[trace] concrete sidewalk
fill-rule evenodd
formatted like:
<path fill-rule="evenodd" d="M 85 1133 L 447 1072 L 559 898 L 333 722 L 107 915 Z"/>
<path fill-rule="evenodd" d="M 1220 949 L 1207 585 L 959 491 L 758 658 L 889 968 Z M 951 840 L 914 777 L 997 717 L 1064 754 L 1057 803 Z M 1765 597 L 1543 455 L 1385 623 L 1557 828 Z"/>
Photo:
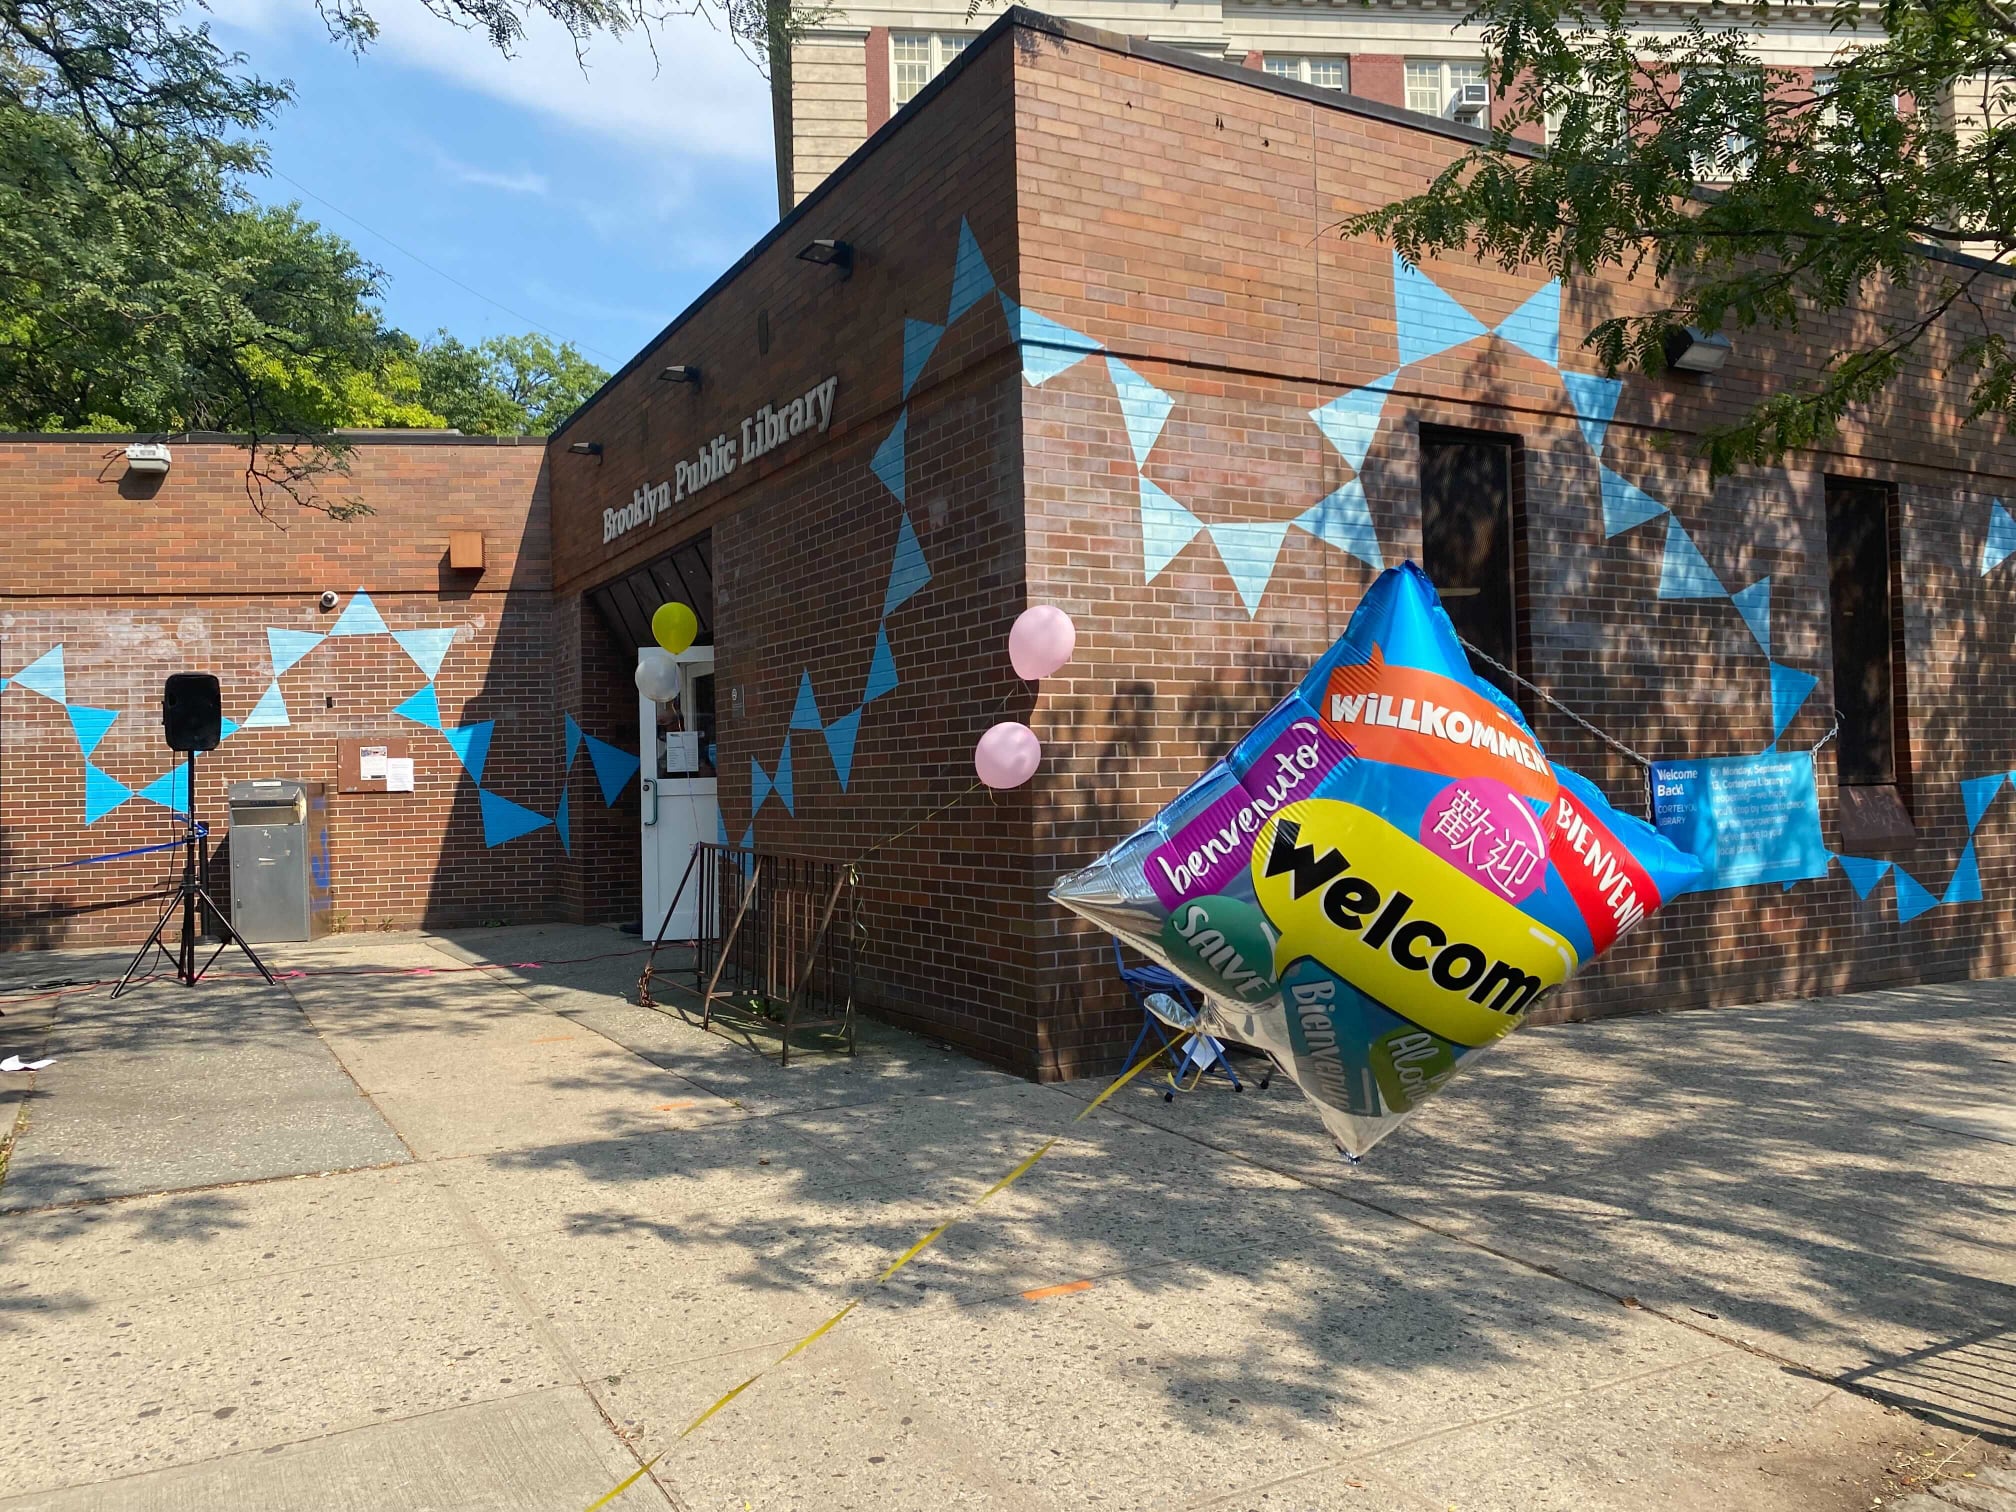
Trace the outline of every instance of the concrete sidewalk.
<path fill-rule="evenodd" d="M 1037 1087 L 872 1025 L 857 1060 L 810 1056 L 788 1069 L 635 1003 L 636 943 L 610 931 L 558 928 L 347 938 L 271 952 L 293 975 L 276 990 L 239 973 L 189 992 L 163 981 L 112 1004 L 95 982 L 124 965 L 119 953 L 0 957 L 0 1051 L 57 1055 L 49 1072 L 0 1080 L 21 1113 L 0 1200 L 0 1375 L 16 1408 L 0 1441 L 0 1508 L 580 1509 L 662 1451 L 618 1508 L 977 1508 L 1866 1509 L 1936 1484 L 1937 1505 L 1994 1508 L 2003 1446 L 2016 1443 L 2016 1266 L 2008 1227 L 2016 1172 L 2016 983 L 1987 983 L 1520 1033 L 1356 1170 L 1341 1163 L 1295 1089 L 1203 1090 L 1168 1104 L 1142 1085 L 1073 1125 L 1093 1086 Z M 681 1442 L 684 1423 L 822 1319 L 930 1227 L 1055 1133 L 1053 1154 L 816 1344 Z"/>

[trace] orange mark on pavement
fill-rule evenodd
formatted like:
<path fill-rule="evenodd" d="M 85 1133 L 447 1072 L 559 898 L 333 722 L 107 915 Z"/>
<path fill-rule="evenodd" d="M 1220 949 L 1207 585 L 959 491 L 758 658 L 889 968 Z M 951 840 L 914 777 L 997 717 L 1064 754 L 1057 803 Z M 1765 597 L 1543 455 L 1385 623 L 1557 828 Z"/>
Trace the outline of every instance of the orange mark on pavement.
<path fill-rule="evenodd" d="M 531 1044 L 543 1044 L 571 1040 L 573 1036 L 564 1034 L 539 1038 L 530 1041 Z"/>
<path fill-rule="evenodd" d="M 657 1111 L 672 1111 L 698 1106 L 697 1099 L 683 1099 L 657 1105 Z"/>
<path fill-rule="evenodd" d="M 1026 1291 L 1021 1294 L 1025 1300 L 1036 1301 L 1084 1291 L 1091 1288 L 1094 1283 L 1089 1280 L 1078 1280 L 1072 1282 Z"/>

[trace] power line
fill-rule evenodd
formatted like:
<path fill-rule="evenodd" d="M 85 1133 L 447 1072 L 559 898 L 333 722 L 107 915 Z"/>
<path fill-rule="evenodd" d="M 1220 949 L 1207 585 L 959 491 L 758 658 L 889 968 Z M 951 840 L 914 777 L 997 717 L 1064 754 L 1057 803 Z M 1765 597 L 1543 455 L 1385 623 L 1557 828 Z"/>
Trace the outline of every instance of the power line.
<path fill-rule="evenodd" d="M 355 225 L 437 276 L 554 340 L 566 344 L 567 339 L 524 314 L 483 293 L 443 270 L 283 172 L 269 167 L 268 172 L 291 185 L 302 193 Z M 581 349 L 616 364 L 624 360 L 584 343 L 578 343 Z"/>

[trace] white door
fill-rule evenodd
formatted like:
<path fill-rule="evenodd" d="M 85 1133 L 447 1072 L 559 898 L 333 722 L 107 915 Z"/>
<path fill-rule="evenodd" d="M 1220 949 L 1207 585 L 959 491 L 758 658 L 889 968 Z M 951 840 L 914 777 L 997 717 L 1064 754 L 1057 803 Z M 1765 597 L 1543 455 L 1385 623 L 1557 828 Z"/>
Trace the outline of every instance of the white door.
<path fill-rule="evenodd" d="M 695 647 L 672 658 L 680 667 L 679 691 L 667 705 L 639 695 L 641 778 L 643 939 L 677 941 L 695 938 L 700 931 L 698 870 L 687 875 L 695 843 L 719 841 L 720 831 L 715 760 L 714 655 L 712 647 Z M 656 647 L 640 650 L 640 659 L 667 655 Z"/>

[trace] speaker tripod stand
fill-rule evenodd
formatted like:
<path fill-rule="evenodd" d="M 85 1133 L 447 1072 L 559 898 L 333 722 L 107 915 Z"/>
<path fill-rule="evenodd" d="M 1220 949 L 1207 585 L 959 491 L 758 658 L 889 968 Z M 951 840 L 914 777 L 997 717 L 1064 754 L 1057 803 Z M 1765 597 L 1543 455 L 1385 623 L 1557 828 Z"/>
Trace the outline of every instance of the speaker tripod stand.
<path fill-rule="evenodd" d="M 186 752 L 185 782 L 186 822 L 183 876 L 166 909 L 110 994 L 115 999 L 134 985 L 135 975 L 152 950 L 159 950 L 173 965 L 176 979 L 189 987 L 197 984 L 228 946 L 235 943 L 269 984 L 277 982 L 275 976 L 224 915 L 198 877 L 198 846 L 203 833 L 195 817 L 195 751 Z M 226 937 L 200 968 L 197 964 L 198 909 L 204 909 Z M 162 937 L 177 908 L 182 910 L 177 951 L 170 952 Z"/>

